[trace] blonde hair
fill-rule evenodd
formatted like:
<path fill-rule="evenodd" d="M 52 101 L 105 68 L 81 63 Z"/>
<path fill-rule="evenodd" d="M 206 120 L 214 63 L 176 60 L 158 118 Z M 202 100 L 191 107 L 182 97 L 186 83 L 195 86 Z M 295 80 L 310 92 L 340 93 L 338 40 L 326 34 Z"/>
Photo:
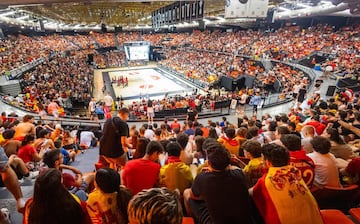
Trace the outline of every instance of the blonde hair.
<path fill-rule="evenodd" d="M 173 192 L 165 188 L 154 188 L 147 190 L 143 190 L 133 197 L 128 206 L 128 214 L 129 220 L 135 221 L 139 224 L 182 224 L 183 215 L 182 206 L 179 198 L 179 194 L 175 191 Z"/>

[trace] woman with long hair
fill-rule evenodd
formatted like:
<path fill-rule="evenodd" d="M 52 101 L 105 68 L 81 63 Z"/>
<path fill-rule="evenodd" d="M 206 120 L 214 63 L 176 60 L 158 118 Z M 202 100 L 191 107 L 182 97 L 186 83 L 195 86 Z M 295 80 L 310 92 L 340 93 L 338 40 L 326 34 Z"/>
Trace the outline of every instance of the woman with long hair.
<path fill-rule="evenodd" d="M 96 190 L 89 194 L 87 205 L 87 210 L 93 224 L 127 224 L 128 222 L 127 208 L 128 204 L 132 197 L 132 195 L 129 190 L 120 186 L 121 182 L 119 173 L 109 168 L 101 168 L 96 173 L 95 180 L 95 184 Z"/>
<path fill-rule="evenodd" d="M 335 157 L 347 160 L 351 159 L 355 157 L 355 155 L 351 147 L 347 144 L 345 142 L 341 136 L 340 135 L 337 129 L 333 128 L 327 128 L 325 132 L 324 130 L 323 136 L 330 139 L 331 145 L 330 151 Z"/>
<path fill-rule="evenodd" d="M 215 128 L 210 128 L 208 137 L 207 138 L 219 139 L 217 138 L 219 137 Z"/>
<path fill-rule="evenodd" d="M 25 207 L 24 222 L 26 224 L 46 224 L 50 223 L 53 224 L 80 224 L 84 223 L 85 219 L 84 213 L 81 207 L 80 202 L 77 198 L 69 193 L 62 184 L 62 176 L 59 170 L 51 168 L 42 173 L 35 182 L 33 198 L 28 200 Z"/>

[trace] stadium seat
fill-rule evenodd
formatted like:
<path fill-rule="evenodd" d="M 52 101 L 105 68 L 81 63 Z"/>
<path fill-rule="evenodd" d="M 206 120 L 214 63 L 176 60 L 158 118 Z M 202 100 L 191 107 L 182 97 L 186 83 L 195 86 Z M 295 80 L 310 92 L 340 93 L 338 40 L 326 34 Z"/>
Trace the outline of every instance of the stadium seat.
<path fill-rule="evenodd" d="M 345 214 L 338 210 L 330 209 L 332 210 L 321 210 L 321 215 L 323 219 L 324 224 L 354 224 L 354 222 L 349 219 Z"/>
<path fill-rule="evenodd" d="M 358 198 L 359 198 L 359 186 L 357 185 L 351 185 L 346 187 L 340 188 L 329 187 L 325 187 L 322 189 L 317 189 L 316 191 L 312 192 L 317 201 L 320 208 L 321 209 L 338 209 L 344 212 L 346 212 L 352 207 L 352 203 Z"/>
<path fill-rule="evenodd" d="M 353 208 L 349 210 L 350 215 L 358 222 L 360 223 L 360 208 Z"/>
<path fill-rule="evenodd" d="M 195 223 L 193 218 L 191 217 L 184 217 L 182 223 L 183 224 L 194 224 Z"/>

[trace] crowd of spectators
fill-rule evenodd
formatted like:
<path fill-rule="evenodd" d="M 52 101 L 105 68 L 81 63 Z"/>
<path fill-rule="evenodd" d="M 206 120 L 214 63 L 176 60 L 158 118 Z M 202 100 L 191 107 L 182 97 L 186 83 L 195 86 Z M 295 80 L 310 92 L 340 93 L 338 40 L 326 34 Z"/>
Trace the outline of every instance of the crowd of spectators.
<path fill-rule="evenodd" d="M 359 96 L 345 90 L 327 101 L 320 100 L 308 108 L 293 107 L 287 114 L 265 114 L 259 120 L 257 116 L 248 117 L 242 114 L 233 124 L 224 117 L 221 121 L 199 122 L 194 114 L 188 114 L 187 120 L 181 123 L 176 119 L 159 123 L 144 124 L 140 127 L 133 126 L 129 128 L 126 122 L 131 112 L 126 108 L 122 108 L 118 115 L 106 121 L 100 141 L 100 157 L 95 174 L 83 175 L 76 168 L 62 164 L 69 161 L 74 142 L 69 139 L 72 135 L 53 124 L 45 126 L 41 124 L 34 125 L 33 117 L 26 115 L 21 122 L 3 113 L 1 121 L 2 133 L 0 141 L 5 153 L 9 155 L 12 169 L 19 175 L 32 178 L 38 174 L 33 170 L 40 169 L 40 175 L 36 181 L 33 198 L 26 203 L 24 221 L 29 224 L 34 220 L 47 220 L 50 214 L 56 214 L 62 206 L 67 205 L 72 209 L 66 210 L 62 209 L 58 222 L 96 223 L 102 220 L 117 220 L 117 224 L 135 220 L 139 223 L 146 223 L 146 220 L 164 220 L 169 223 L 181 223 L 185 216 L 190 216 L 200 223 L 217 222 L 236 223 L 240 222 L 253 223 L 286 223 L 290 220 L 297 223 L 323 222 L 314 195 L 325 187 L 341 189 L 348 184 L 358 184 L 359 167 L 360 105 Z M 48 200 L 59 202 L 45 205 L 38 200 L 44 200 L 44 194 Z M 60 170 L 67 169 L 73 172 L 74 176 Z M 354 203 L 359 203 L 359 197 L 353 197 Z M 94 134 L 89 133 L 89 139 L 95 139 Z"/>

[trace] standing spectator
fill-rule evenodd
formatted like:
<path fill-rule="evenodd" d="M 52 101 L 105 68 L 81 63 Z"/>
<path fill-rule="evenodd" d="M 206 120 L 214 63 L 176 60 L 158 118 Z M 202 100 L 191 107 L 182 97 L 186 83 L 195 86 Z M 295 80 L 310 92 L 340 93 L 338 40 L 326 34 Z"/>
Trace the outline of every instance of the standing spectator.
<path fill-rule="evenodd" d="M 147 146 L 146 150 L 146 154 L 143 158 L 139 159 L 132 160 L 127 163 L 126 164 L 122 173 L 122 177 L 123 183 L 126 187 L 130 189 L 134 195 L 142 190 L 147 189 L 154 187 L 158 184 L 160 165 L 157 161 L 159 160 L 159 155 L 164 152 L 163 146 L 159 142 L 155 141 L 151 141 Z"/>
<path fill-rule="evenodd" d="M 252 97 L 250 101 L 253 106 L 253 116 L 257 116 L 258 108 L 259 107 L 261 103 L 261 99 L 260 92 L 258 91 L 256 91 L 255 95 Z"/>
<path fill-rule="evenodd" d="M 251 200 L 249 196 L 248 189 L 246 185 L 245 177 L 240 168 L 230 167 L 230 153 L 222 146 L 218 143 L 215 143 L 207 148 L 209 172 L 203 172 L 197 175 L 191 189 L 187 189 L 184 193 L 185 204 L 189 215 L 192 214 L 199 223 L 252 223 L 251 208 L 250 204 Z"/>
<path fill-rule="evenodd" d="M 315 162 L 315 174 L 314 185 L 320 188 L 327 186 L 330 187 L 341 187 L 338 169 L 336 165 L 336 161 L 334 156 L 330 152 L 331 144 L 329 140 L 323 137 L 319 136 L 315 136 L 310 142 L 312 145 L 314 150 L 315 151 L 307 155 Z"/>
<path fill-rule="evenodd" d="M 109 119 L 105 122 L 103 130 L 103 134 L 100 140 L 100 156 L 103 156 L 106 161 L 110 164 L 110 168 L 115 169 L 118 167 L 122 167 L 125 165 L 127 158 L 126 154 L 132 146 L 128 144 L 127 139 L 129 136 L 129 128 L 126 122 L 129 116 L 129 110 L 126 108 L 121 108 L 118 113 L 118 117 L 116 117 Z"/>
<path fill-rule="evenodd" d="M 95 99 L 93 96 L 91 100 L 89 103 L 88 108 L 88 112 L 90 116 L 90 120 L 95 120 L 97 119 L 96 108 L 96 104 L 97 104 Z"/>
<path fill-rule="evenodd" d="M 188 110 L 186 121 L 191 121 L 193 122 L 197 120 L 198 116 L 197 112 L 190 107 Z"/>
<path fill-rule="evenodd" d="M 154 123 L 153 121 L 154 115 L 155 117 L 153 105 L 153 101 L 149 99 L 147 103 L 147 113 L 148 123 L 149 125 Z"/>
<path fill-rule="evenodd" d="M 288 165 L 290 157 L 288 150 L 276 144 L 269 144 L 264 146 L 262 151 L 266 166 L 269 168 L 268 173 L 262 177 L 250 191 L 252 193 L 254 201 L 266 224 L 297 223 L 314 223 L 319 224 L 323 223 L 316 201 L 304 182 L 301 176 L 300 170 Z"/>
<path fill-rule="evenodd" d="M 106 107 L 108 112 L 111 112 L 112 111 L 113 99 L 110 95 L 110 94 L 108 91 L 104 97 L 104 101 L 105 107 Z"/>

